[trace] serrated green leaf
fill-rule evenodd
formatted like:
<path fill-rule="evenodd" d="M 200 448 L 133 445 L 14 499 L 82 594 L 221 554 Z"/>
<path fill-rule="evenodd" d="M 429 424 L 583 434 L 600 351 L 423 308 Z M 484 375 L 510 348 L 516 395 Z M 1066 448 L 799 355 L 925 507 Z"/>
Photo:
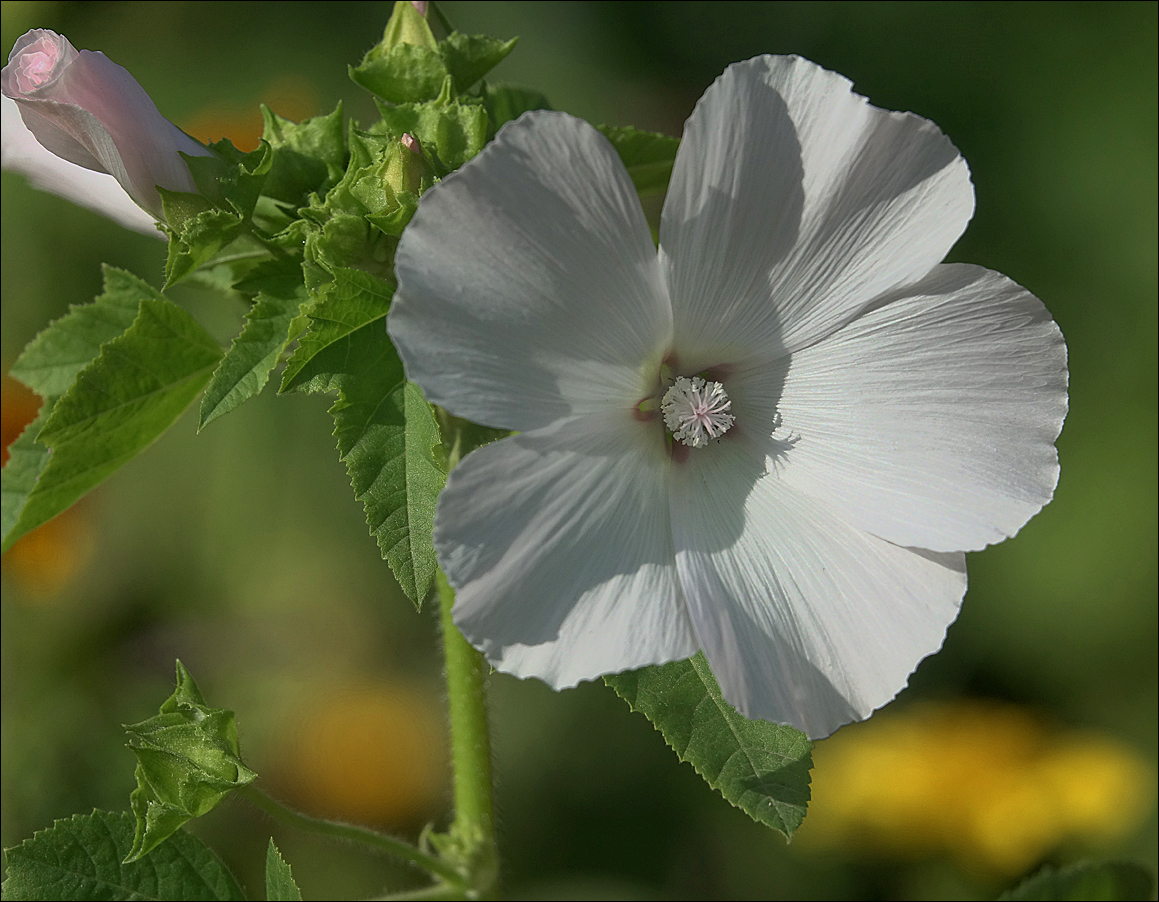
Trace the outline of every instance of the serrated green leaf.
<path fill-rule="evenodd" d="M 66 391 L 78 374 L 99 352 L 100 346 L 128 329 L 136 317 L 141 299 L 158 297 L 154 289 L 132 274 L 106 266 L 103 271 L 105 291 L 90 304 L 72 306 L 69 312 L 49 325 L 31 341 L 10 369 L 10 374 L 36 392 L 43 400 L 38 416 L 9 447 L 9 459 L 0 473 L 0 534 L 4 551 L 18 538 L 54 514 L 38 520 L 36 510 L 29 510 L 21 523 L 21 516 L 50 457 L 48 447 L 35 441 L 58 397 Z"/>
<path fill-rule="evenodd" d="M 1154 878 L 1152 874 L 1140 866 L 1126 862 L 1080 862 L 1065 868 L 1057 869 L 1049 865 L 999 897 L 1004 902 L 1029 902 L 1040 899 L 1046 902 L 1095 902 L 1100 899 L 1110 902 L 1144 902 L 1153 898 Z"/>
<path fill-rule="evenodd" d="M 134 819 L 128 813 L 95 812 L 56 821 L 53 826 L 5 852 L 7 872 L 3 885 L 3 900 L 241 900 L 245 898 L 240 886 L 211 850 L 191 835 L 179 831 L 145 857 L 127 864 L 122 863 L 134 840 Z"/>
<path fill-rule="evenodd" d="M 667 188 L 680 139 L 663 134 L 642 131 L 629 127 L 599 126 L 599 130 L 609 139 L 626 167 L 639 195 L 643 197 L 663 193 Z"/>
<path fill-rule="evenodd" d="M 460 94 L 465 92 L 500 62 L 515 48 L 518 38 L 505 41 L 481 35 L 467 35 L 453 31 L 438 47 L 447 69 L 454 81 L 455 90 Z"/>
<path fill-rule="evenodd" d="M 263 104 L 261 108 L 263 119 L 263 138 L 272 148 L 272 162 L 262 190 L 265 195 L 296 207 L 305 203 L 311 192 L 323 195 L 341 179 L 346 166 L 346 149 L 341 102 L 331 114 L 312 118 L 297 124 L 281 117 Z"/>
<path fill-rule="evenodd" d="M 135 834 L 127 862 L 137 860 L 162 843 L 186 822 L 211 810 L 231 791 L 252 781 L 257 775 L 241 763 L 235 717 L 233 711 L 208 707 L 187 669 L 177 661 L 177 690 L 162 704 L 159 714 L 140 723 L 125 726 L 129 739 L 128 746 L 138 759 L 135 775 L 138 785 L 131 795 L 131 804 L 136 820 Z"/>
<path fill-rule="evenodd" d="M 295 278 L 269 278 L 264 281 L 250 277 L 248 284 L 265 284 L 247 314 L 245 326 L 215 370 L 201 401 L 199 430 L 218 417 L 232 410 L 261 391 L 284 350 L 305 325 L 300 310 L 307 300 L 307 293 L 301 281 L 301 269 L 295 266 Z"/>
<path fill-rule="evenodd" d="M 374 94 L 391 103 L 408 103 L 432 100 L 438 96 L 449 74 L 442 58 L 437 51 L 412 44 L 401 44 L 386 52 L 371 51 L 359 66 L 349 68 L 349 75 L 354 82 Z"/>
<path fill-rule="evenodd" d="M 21 536 L 60 513 L 163 434 L 201 390 L 222 353 L 214 340 L 184 312 L 136 277 L 114 270 L 106 270 L 106 291 L 94 304 L 76 308 L 36 337 L 13 369 L 48 396 L 36 434 L 27 430 L 14 445 L 15 451 L 3 473 L 3 547 L 5 551 Z M 72 384 L 58 399 L 55 394 L 70 376 Z M 123 327 L 135 305 L 137 309 L 127 329 Z M 96 356 L 83 363 L 97 346 Z"/>
<path fill-rule="evenodd" d="M 222 354 L 219 345 L 186 311 L 164 298 L 143 298 L 137 317 L 126 332 L 103 345 L 97 357 L 79 373 L 74 383 L 57 402 L 37 440 L 51 447 L 55 457 L 46 475 L 67 451 L 70 461 L 69 478 L 76 479 L 95 468 L 120 466 L 150 443 L 174 421 L 203 388 Z M 87 462 L 80 459 L 80 455 L 93 458 Z"/>
<path fill-rule="evenodd" d="M 365 508 L 369 528 L 404 592 L 418 607 L 429 592 L 437 566 L 432 537 L 435 502 L 446 478 L 438 452 L 439 430 L 431 409 L 416 386 L 406 381 L 401 362 L 384 328 L 390 297 L 389 286 L 360 271 L 342 270 L 311 313 L 312 327 L 300 340 L 303 360 L 290 359 L 282 390 L 318 392 L 338 391 L 339 398 L 331 408 L 340 455 L 347 468 L 356 495 Z"/>
<path fill-rule="evenodd" d="M 369 528 L 405 594 L 420 608 L 432 585 L 438 565 L 433 544 L 433 524 L 436 501 L 446 479 L 438 458 L 439 430 L 431 409 L 417 385 L 405 381 L 400 361 L 395 369 L 389 368 L 398 359 L 387 337 L 368 327 L 351 337 L 351 351 L 365 364 L 362 374 L 355 374 L 331 410 L 340 449 L 357 498 L 363 503 Z"/>
<path fill-rule="evenodd" d="M 391 107 L 379 103 L 382 120 L 380 127 L 394 136 L 409 134 L 417 138 L 425 152 L 434 152 L 446 172 L 456 169 L 479 152 L 486 143 L 489 123 L 486 110 L 480 103 L 463 103 L 442 96 L 438 101 L 418 104 L 404 104 Z"/>
<path fill-rule="evenodd" d="M 323 287 L 307 312 L 311 321 L 309 330 L 300 338 L 298 348 L 286 364 L 279 392 L 299 391 L 318 392 L 338 390 L 340 385 L 331 382 L 333 366 L 324 363 L 321 367 L 310 365 L 316 356 L 329 347 L 370 323 L 384 319 L 394 290 L 380 279 L 358 270 L 337 268 L 333 282 Z M 380 323 L 384 335 L 386 326 Z"/>
<path fill-rule="evenodd" d="M 135 275 L 106 265 L 103 269 L 103 292 L 92 303 L 71 306 L 69 312 L 49 325 L 32 340 L 13 364 L 9 373 L 45 399 L 54 401 L 68 389 L 82 369 L 88 365 L 100 350 L 101 345 L 126 331 L 136 317 L 142 300 L 161 298 L 156 290 Z"/>
<path fill-rule="evenodd" d="M 487 84 L 483 93 L 484 105 L 491 123 L 491 133 L 497 132 L 506 122 L 516 119 L 525 112 L 542 109 L 547 110 L 552 109 L 546 96 L 538 91 L 514 85 L 497 85 Z"/>
<path fill-rule="evenodd" d="M 285 862 L 271 837 L 267 851 L 266 864 L 266 895 L 268 902 L 302 902 L 301 892 L 293 878 L 289 865 Z"/>
<path fill-rule="evenodd" d="M 729 802 L 745 811 L 752 818 L 790 837 L 804 819 L 809 795 L 812 744 L 804 735 L 791 727 L 745 718 L 723 699 L 703 652 L 688 660 L 604 677 L 606 683 L 627 701 L 632 710 L 643 713 L 663 735 L 666 742 Z"/>

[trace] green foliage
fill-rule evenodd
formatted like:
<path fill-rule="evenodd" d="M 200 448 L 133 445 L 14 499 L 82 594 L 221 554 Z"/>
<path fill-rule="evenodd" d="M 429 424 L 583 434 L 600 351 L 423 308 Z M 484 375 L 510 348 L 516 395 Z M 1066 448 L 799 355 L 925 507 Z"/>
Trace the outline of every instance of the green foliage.
<path fill-rule="evenodd" d="M 1070 899 L 1079 902 L 1094 902 L 1101 899 L 1110 902 L 1142 902 L 1153 898 L 1154 878 L 1148 871 L 1134 864 L 1123 862 L 1081 862 L 1062 869 L 1047 866 L 1012 889 L 1002 894 L 998 899 L 1013 902 L 1030 902 L 1037 899 L 1046 902 L 1065 902 Z"/>
<path fill-rule="evenodd" d="M 465 93 L 513 50 L 518 38 L 503 41 L 486 36 L 469 36 L 453 31 L 439 46 L 439 50 L 458 93 Z"/>
<path fill-rule="evenodd" d="M 664 134 L 642 131 L 629 127 L 600 126 L 599 130 L 607 137 L 620 156 L 640 196 L 644 197 L 663 193 L 667 188 L 680 140 Z"/>
<path fill-rule="evenodd" d="M 331 114 L 308 119 L 298 124 L 277 115 L 265 105 L 261 107 L 263 119 L 263 139 L 272 149 L 271 165 L 262 189 L 263 194 L 296 208 L 305 204 L 311 193 L 325 194 L 342 178 L 346 163 L 346 147 L 341 103 Z"/>
<path fill-rule="evenodd" d="M 790 727 L 744 718 L 723 699 L 715 679 L 702 652 L 691 659 L 605 677 L 605 682 L 627 701 L 632 710 L 643 713 L 662 734 L 681 760 L 689 763 L 716 790 L 755 820 L 774 828 L 789 838 L 804 819 L 809 798 L 810 743 L 802 733 Z"/>
<path fill-rule="evenodd" d="M 247 280 L 247 286 L 260 288 L 253 304 L 247 315 L 245 326 L 215 370 L 201 402 L 199 429 L 236 407 L 262 390 L 285 348 L 306 326 L 300 310 L 307 300 L 307 292 L 302 283 L 300 267 L 295 266 L 288 271 L 278 265 L 266 264 Z"/>
<path fill-rule="evenodd" d="M 350 78 L 365 89 L 391 103 L 421 102 L 437 97 L 449 75 L 439 54 L 424 47 L 404 43 L 389 53 L 375 56 L 368 55 L 360 65 L 349 69 Z"/>
<path fill-rule="evenodd" d="M 99 352 L 101 345 L 127 330 L 135 318 L 142 298 L 157 296 L 153 289 L 134 275 L 105 266 L 104 271 L 104 292 L 90 304 L 72 306 L 67 314 L 51 324 L 32 340 L 12 366 L 10 374 L 42 397 L 43 403 L 38 416 L 9 447 L 10 458 L 0 474 L 1 528 L 5 551 L 21 536 L 61 511 L 43 503 L 39 494 L 30 505 L 29 500 L 37 492 L 38 480 L 50 460 L 48 448 L 35 439 L 47 421 L 54 404 Z"/>
<path fill-rule="evenodd" d="M 184 157 L 200 193 L 196 195 L 159 189 L 170 240 L 165 272 L 167 288 L 182 279 L 248 230 L 274 156 L 270 145 L 264 143 L 252 153 L 239 152 L 227 138 L 212 145 L 213 156 Z"/>
<path fill-rule="evenodd" d="M 332 272 L 344 267 L 357 267 L 385 279 L 393 279 L 393 254 L 397 242 L 391 239 L 399 235 L 417 207 L 419 193 L 433 183 L 430 167 L 422 157 L 406 147 L 397 136 L 352 130 L 350 137 L 350 159 L 342 179 L 322 199 L 315 196 L 311 205 L 300 211 L 302 218 L 295 226 L 300 242 L 304 242 L 306 259 Z"/>
<path fill-rule="evenodd" d="M 131 806 L 136 819 L 135 835 L 126 862 L 138 860 L 162 843 L 187 821 L 210 811 L 231 791 L 252 781 L 257 775 L 241 763 L 234 712 L 228 710 L 212 708 L 206 704 L 189 672 L 177 661 L 177 689 L 161 706 L 159 714 L 140 723 L 125 726 L 129 739 L 128 746 L 138 758 L 135 774 L 138 785 L 131 795 Z"/>
<path fill-rule="evenodd" d="M 456 169 L 480 151 L 486 142 L 488 133 L 488 115 L 483 105 L 477 102 L 460 102 L 451 98 L 450 92 L 445 91 L 433 102 L 389 106 L 380 102 L 381 124 L 375 126 L 375 131 L 380 129 L 399 138 L 406 133 L 418 138 L 424 152 L 434 157 L 440 176 Z"/>
<path fill-rule="evenodd" d="M 468 36 L 453 31 L 444 41 L 436 43 L 427 23 L 412 7 L 408 10 L 398 1 L 381 41 L 367 53 L 360 65 L 349 69 L 351 80 L 391 104 L 419 103 L 436 99 L 444 91 L 449 79 L 449 90 L 457 94 L 465 94 L 514 48 L 517 39 L 502 41 L 484 36 Z"/>
<path fill-rule="evenodd" d="M 542 109 L 548 110 L 552 108 L 546 96 L 538 91 L 513 85 L 495 85 L 487 84 L 484 89 L 483 100 L 491 125 L 490 137 L 507 122 L 516 119 L 524 112 Z"/>
<path fill-rule="evenodd" d="M 293 878 L 289 865 L 285 862 L 271 837 L 267 851 L 266 864 L 266 895 L 268 902 L 302 902 L 301 892 Z"/>
<path fill-rule="evenodd" d="M 76 307 L 37 336 L 17 361 L 12 372 L 46 400 L 39 417 L 11 447 L 11 458 L 3 473 L 3 546 L 5 550 L 22 535 L 60 513 L 159 437 L 198 395 L 222 354 L 218 344 L 187 314 L 134 275 L 105 268 L 105 292 L 88 306 Z"/>
<path fill-rule="evenodd" d="M 359 270 L 340 269 L 310 310 L 311 328 L 302 338 L 283 375 L 282 391 L 339 392 L 332 409 L 339 452 L 358 498 L 364 505 L 370 530 L 404 592 L 418 607 L 431 589 L 437 566 L 432 538 L 435 501 L 446 479 L 439 451 L 439 430 L 431 409 L 416 386 L 406 381 L 402 364 L 386 332 L 385 319 L 391 296 L 390 286 Z"/>
<path fill-rule="evenodd" d="M 134 819 L 130 814 L 95 811 L 90 815 L 78 815 L 56 821 L 53 827 L 39 832 L 18 846 L 6 851 L 7 875 L 3 884 L 3 900 L 244 900 L 240 886 L 213 853 L 195 837 L 179 831 L 142 858 L 129 862 L 124 861 L 134 841 Z"/>

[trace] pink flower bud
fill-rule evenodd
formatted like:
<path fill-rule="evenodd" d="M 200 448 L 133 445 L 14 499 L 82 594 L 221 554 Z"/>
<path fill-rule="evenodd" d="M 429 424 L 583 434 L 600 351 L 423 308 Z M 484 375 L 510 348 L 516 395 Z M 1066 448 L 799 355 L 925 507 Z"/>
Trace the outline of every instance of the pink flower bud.
<path fill-rule="evenodd" d="M 30 30 L 15 43 L 1 77 L 3 94 L 17 102 L 24 122 L 40 144 L 59 157 L 90 170 L 112 174 L 135 203 L 159 220 L 163 213 L 157 186 L 173 191 L 196 192 L 196 188 L 188 168 L 178 151 L 193 156 L 209 155 L 208 151 L 162 116 L 149 96 L 127 70 L 111 61 L 102 52 L 77 51 L 66 38 L 46 29 Z"/>

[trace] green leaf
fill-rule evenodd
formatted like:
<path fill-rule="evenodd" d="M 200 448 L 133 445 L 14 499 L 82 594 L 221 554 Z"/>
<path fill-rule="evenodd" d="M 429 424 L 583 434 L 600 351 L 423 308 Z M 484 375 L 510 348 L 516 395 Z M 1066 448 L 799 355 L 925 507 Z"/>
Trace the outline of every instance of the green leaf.
<path fill-rule="evenodd" d="M 497 85 L 487 84 L 483 95 L 484 105 L 491 122 L 491 134 L 495 133 L 507 122 L 518 118 L 524 112 L 541 109 L 548 110 L 552 108 L 546 96 L 538 91 L 514 85 Z"/>
<path fill-rule="evenodd" d="M 426 153 L 434 152 L 444 168 L 444 174 L 457 168 L 480 151 L 486 142 L 489 123 L 486 108 L 478 103 L 461 103 L 444 96 L 437 101 L 419 104 L 404 104 L 392 107 L 379 104 L 382 121 L 379 127 L 397 137 L 407 133 L 417 138 Z"/>
<path fill-rule="evenodd" d="M 90 815 L 77 815 L 62 820 L 6 852 L 7 875 L 3 885 L 3 900 L 241 900 L 245 898 L 240 886 L 216 856 L 199 840 L 183 831 L 175 834 L 142 859 L 123 864 L 134 838 L 134 819 L 128 813 L 95 811 Z"/>
<path fill-rule="evenodd" d="M 789 838 L 804 819 L 809 793 L 812 743 L 800 732 L 790 727 L 744 718 L 723 699 L 703 652 L 688 660 L 604 677 L 605 682 L 627 701 L 632 710 L 643 713 L 663 735 L 666 742 L 729 802 L 745 811 L 752 819 L 776 829 Z"/>
<path fill-rule="evenodd" d="M 370 530 L 404 592 L 419 607 L 430 590 L 437 567 L 432 537 L 435 502 L 446 478 L 439 452 L 439 430 L 431 409 L 416 386 L 406 381 L 402 364 L 386 332 L 385 317 L 389 307 L 390 287 L 370 275 L 356 270 L 338 270 L 334 284 L 311 311 L 312 327 L 300 340 L 299 353 L 288 363 L 282 390 L 337 391 L 340 396 L 331 409 L 340 456 L 345 463 L 357 498 L 363 503 Z"/>
<path fill-rule="evenodd" d="M 318 366 L 310 366 L 311 361 L 324 350 L 370 323 L 379 322 L 384 338 L 386 334 L 384 321 L 394 290 L 383 281 L 365 272 L 344 268 L 335 270 L 335 280 L 322 288 L 308 313 L 311 322 L 309 330 L 300 338 L 298 347 L 288 362 L 283 374 L 280 392 L 298 391 L 319 392 L 339 390 L 340 386 L 331 381 L 332 371 L 342 369 L 325 362 Z"/>
<path fill-rule="evenodd" d="M 1154 878 L 1150 872 L 1135 864 L 1124 862 L 1080 862 L 1062 869 L 1047 866 L 1012 889 L 1002 894 L 998 899 L 1013 902 L 1029 902 L 1035 900 L 1090 902 L 1105 900 L 1112 902 L 1142 902 L 1153 898 Z"/>
<path fill-rule="evenodd" d="M 282 858 L 271 837 L 267 851 L 266 864 L 266 895 L 268 902 L 302 902 L 301 892 L 294 880 L 289 866 Z"/>
<path fill-rule="evenodd" d="M 599 130 L 610 140 L 628 170 L 639 195 L 643 197 L 662 193 L 666 191 L 679 143 L 679 139 L 664 134 L 642 131 L 629 127 L 599 126 Z"/>
<path fill-rule="evenodd" d="M 4 549 L 35 527 L 57 515 L 147 447 L 167 429 L 201 391 L 222 353 L 217 344 L 189 315 L 133 276 L 106 270 L 106 293 L 88 308 L 75 308 L 33 341 L 14 369 L 48 394 L 52 411 L 44 411 L 39 432 L 22 435 L 12 459 L 4 470 Z M 134 300 L 140 306 L 128 329 L 118 336 Z M 75 372 L 75 381 L 57 401 L 51 395 Z M 101 340 L 98 355 L 77 371 L 83 357 Z M 53 350 L 61 352 L 60 366 L 51 366 Z"/>
<path fill-rule="evenodd" d="M 161 706 L 159 714 L 140 723 L 124 726 L 130 738 L 128 746 L 139 759 L 135 774 L 138 785 L 131 795 L 131 804 L 136 820 L 136 830 L 127 862 L 139 859 L 163 842 L 187 821 L 210 811 L 231 791 L 252 781 L 257 775 L 241 763 L 234 712 L 207 706 L 191 675 L 178 660 L 176 665 L 177 689 Z"/>
<path fill-rule="evenodd" d="M 518 38 L 503 41 L 486 36 L 472 36 L 453 31 L 439 46 L 439 51 L 454 82 L 455 91 L 463 94 L 500 62 L 515 48 Z"/>
<path fill-rule="evenodd" d="M 9 447 L 9 459 L 0 473 L 0 534 L 4 551 L 19 537 L 57 513 L 25 509 L 50 458 L 48 447 L 37 442 L 36 437 L 48 419 L 54 403 L 99 352 L 100 346 L 128 329 L 136 317 L 141 299 L 159 296 L 152 288 L 132 274 L 106 266 L 104 270 L 104 292 L 89 304 L 72 306 L 67 314 L 52 323 L 32 340 L 12 366 L 10 374 L 39 394 L 44 401 L 37 417 Z"/>
<path fill-rule="evenodd" d="M 307 300 L 307 293 L 301 281 L 301 267 L 294 267 L 293 274 L 281 278 L 273 277 L 262 280 L 248 279 L 249 284 L 264 284 L 246 316 L 246 324 L 214 372 L 201 402 L 199 430 L 218 417 L 232 410 L 262 390 L 285 348 L 305 326 L 300 310 Z"/>
<path fill-rule="evenodd" d="M 272 148 L 272 162 L 262 190 L 265 195 L 296 207 L 304 204 L 312 191 L 323 195 L 341 179 L 346 166 L 346 147 L 341 102 L 331 114 L 308 119 L 298 125 L 277 115 L 263 104 L 261 108 L 263 119 L 263 138 Z"/>
<path fill-rule="evenodd" d="M 126 331 L 136 317 L 142 299 L 160 299 L 159 293 L 136 275 L 105 265 L 103 269 L 103 292 L 92 303 L 71 306 L 69 312 L 49 325 L 31 341 L 12 366 L 10 374 L 47 400 L 54 401 L 68 389 L 78 375 L 95 357 L 103 344 Z"/>

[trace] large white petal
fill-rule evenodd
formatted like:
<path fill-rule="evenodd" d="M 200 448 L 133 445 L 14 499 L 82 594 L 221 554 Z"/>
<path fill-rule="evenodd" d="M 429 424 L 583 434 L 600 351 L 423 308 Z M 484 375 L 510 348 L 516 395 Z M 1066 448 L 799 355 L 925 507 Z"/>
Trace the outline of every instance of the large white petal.
<path fill-rule="evenodd" d="M 490 444 L 468 455 L 452 473 L 438 504 L 434 536 L 440 562 L 457 592 L 453 615 L 461 631 L 498 669 L 522 677 L 537 676 L 558 689 L 604 674 L 687 657 L 698 649 L 677 582 L 670 531 L 666 479 L 669 463 L 660 428 L 615 411 L 609 416 L 581 416 Z"/>
<path fill-rule="evenodd" d="M 609 142 L 588 124 L 562 113 L 532 112 L 507 125 L 478 156 L 425 194 L 399 245 L 395 264 L 399 285 L 388 319 L 388 329 L 404 360 L 409 378 L 421 385 L 428 399 L 473 422 L 526 431 L 574 414 L 635 405 L 651 387 L 643 374 L 649 369 L 652 382 L 670 338 L 671 313 L 650 234 L 630 178 Z"/>
<path fill-rule="evenodd" d="M 753 348 L 770 354 L 804 347 L 834 330 L 879 294 L 921 278 L 941 260 L 965 228 L 973 212 L 973 193 L 964 159 L 933 123 L 913 114 L 880 110 L 852 91 L 849 80 L 797 57 L 762 56 L 729 67 L 704 94 L 686 125 L 662 215 L 660 245 L 674 311 L 677 349 L 685 370 L 741 359 Z"/>
<path fill-rule="evenodd" d="M 824 737 L 845 723 L 865 717 L 894 698 L 922 658 L 940 649 L 947 626 L 956 618 L 966 583 L 963 554 L 942 555 L 899 547 L 851 527 L 765 469 L 759 450 L 727 437 L 717 444 L 692 451 L 683 465 L 673 466 L 672 514 L 678 572 L 696 631 L 725 697 L 744 715 L 793 725 L 814 738 Z"/>
<path fill-rule="evenodd" d="M 893 543 L 942 551 L 975 550 L 1013 535 L 1050 500 L 1058 477 L 1057 439 L 1067 408 L 1066 348 L 1059 329 L 1038 299 L 1004 276 L 974 265 L 945 265 L 901 296 L 863 315 L 818 344 L 769 369 L 760 390 L 738 387 L 734 392 L 757 395 L 778 408 L 789 445 L 777 444 L 769 450 L 779 460 L 778 473 L 788 484 L 827 503 L 839 516 Z"/>

